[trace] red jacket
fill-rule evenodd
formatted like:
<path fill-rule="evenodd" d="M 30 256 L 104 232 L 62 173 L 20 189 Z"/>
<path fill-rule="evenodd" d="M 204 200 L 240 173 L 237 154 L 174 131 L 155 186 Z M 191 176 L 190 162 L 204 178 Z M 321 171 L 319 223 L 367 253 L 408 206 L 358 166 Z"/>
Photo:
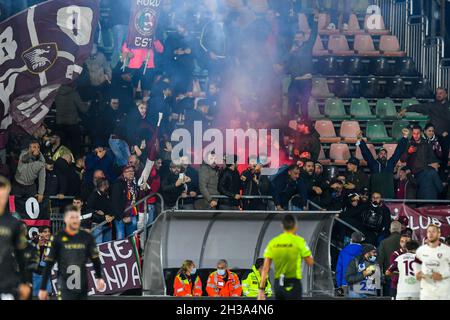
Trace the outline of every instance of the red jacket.
<path fill-rule="evenodd" d="M 208 279 L 206 290 L 209 296 L 218 297 L 239 297 L 242 293 L 242 288 L 238 276 L 234 273 L 228 270 L 227 269 L 228 276 L 226 282 L 223 276 L 221 276 L 215 271 L 211 273 Z"/>
<path fill-rule="evenodd" d="M 147 64 L 147 68 L 150 69 L 155 68 L 154 56 L 155 56 L 154 49 L 159 53 L 163 53 L 164 49 L 163 44 L 159 40 L 155 40 L 154 45 L 152 49 L 129 49 L 125 43 L 123 44 L 122 49 L 122 53 L 126 53 L 130 52 L 134 54 L 134 57 L 130 59 L 128 64 L 128 68 L 133 69 L 138 69 L 142 67 L 147 57 L 147 54 L 149 54 L 149 58 Z"/>
<path fill-rule="evenodd" d="M 195 281 L 195 283 L 192 282 L 192 279 L 183 274 L 180 274 L 175 277 L 174 284 L 174 296 L 182 297 L 191 296 L 202 296 L 202 284 L 200 278 L 201 277 L 196 276 Z"/>

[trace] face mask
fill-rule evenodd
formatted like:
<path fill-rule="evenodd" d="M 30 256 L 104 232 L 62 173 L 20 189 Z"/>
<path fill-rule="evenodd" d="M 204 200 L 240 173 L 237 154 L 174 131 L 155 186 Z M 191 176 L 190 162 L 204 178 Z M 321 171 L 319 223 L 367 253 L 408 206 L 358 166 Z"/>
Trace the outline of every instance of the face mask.
<path fill-rule="evenodd" d="M 190 273 L 192 274 L 196 274 L 197 270 L 196 268 L 193 268 Z"/>
<path fill-rule="evenodd" d="M 376 256 L 372 255 L 368 258 L 369 263 L 370 262 L 375 262 L 377 258 Z"/>
<path fill-rule="evenodd" d="M 379 207 L 381 205 L 379 204 L 381 203 L 372 201 L 372 205 L 375 207 Z"/>
<path fill-rule="evenodd" d="M 224 276 L 226 272 L 226 270 L 217 270 L 217 272 L 220 276 Z"/>

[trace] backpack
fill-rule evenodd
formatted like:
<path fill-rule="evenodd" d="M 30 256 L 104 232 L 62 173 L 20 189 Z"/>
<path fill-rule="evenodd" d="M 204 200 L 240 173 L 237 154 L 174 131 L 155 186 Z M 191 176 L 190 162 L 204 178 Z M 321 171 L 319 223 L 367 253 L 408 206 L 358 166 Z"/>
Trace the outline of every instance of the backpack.
<path fill-rule="evenodd" d="M 372 208 L 371 207 L 368 211 L 364 212 L 363 217 L 363 225 L 369 229 L 375 231 L 381 230 L 382 226 L 383 216 L 381 212 L 377 211 Z"/>

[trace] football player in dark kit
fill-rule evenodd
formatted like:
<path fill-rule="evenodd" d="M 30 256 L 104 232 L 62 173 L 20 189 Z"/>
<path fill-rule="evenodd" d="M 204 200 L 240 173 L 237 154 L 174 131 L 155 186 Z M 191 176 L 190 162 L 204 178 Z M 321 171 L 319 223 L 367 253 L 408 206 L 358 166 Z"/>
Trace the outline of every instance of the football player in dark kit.
<path fill-rule="evenodd" d="M 81 219 L 79 210 L 73 206 L 68 206 L 65 210 L 64 219 L 65 225 L 65 229 L 57 234 L 51 241 L 49 245 L 50 252 L 46 258 L 47 265 L 44 271 L 41 286 L 39 293 L 39 300 L 48 300 L 48 293 L 45 288 L 54 264 L 58 262 L 58 293 L 57 295 L 59 300 L 82 300 L 87 299 L 88 287 L 88 282 L 86 264 L 89 258 L 92 262 L 94 267 L 96 280 L 96 286 L 99 291 L 105 289 L 105 283 L 102 278 L 101 265 L 99 254 L 95 241 L 92 235 L 80 229 Z"/>
<path fill-rule="evenodd" d="M 25 251 L 27 247 L 26 233 L 26 229 L 23 224 L 9 213 L 5 209 L 8 202 L 11 186 L 10 182 L 2 176 L 0 176 L 0 300 L 9 300 L 20 299 L 24 300 L 29 297 L 31 290 L 30 286 L 27 282 L 28 276 L 26 268 L 26 264 Z"/>

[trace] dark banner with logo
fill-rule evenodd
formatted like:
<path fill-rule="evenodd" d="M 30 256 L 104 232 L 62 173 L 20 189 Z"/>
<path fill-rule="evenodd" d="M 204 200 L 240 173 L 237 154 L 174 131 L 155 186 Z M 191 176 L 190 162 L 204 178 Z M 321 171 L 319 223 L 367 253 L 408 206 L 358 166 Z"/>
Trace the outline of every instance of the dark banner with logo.
<path fill-rule="evenodd" d="M 82 67 L 91 50 L 99 15 L 99 0 L 51 0 L 32 7 L 8 19 L 0 24 L 0 129 L 7 129 L 13 120 L 29 133 L 33 133 L 40 125 L 48 112 L 61 85 L 72 83 L 82 73 Z"/>
<path fill-rule="evenodd" d="M 127 42 L 127 48 L 152 48 L 154 37 L 156 31 L 159 15 L 162 5 L 163 0 L 131 0 L 131 9 Z"/>
<path fill-rule="evenodd" d="M 14 202 L 14 210 L 20 218 L 27 226 L 29 239 L 31 239 L 39 232 L 39 227 L 46 226 L 51 227 L 50 212 L 50 204 L 47 196 L 42 202 L 43 203 L 39 203 L 36 198 L 32 197 L 27 198 L 23 197 L 11 196 L 13 197 L 9 200 Z"/>
<path fill-rule="evenodd" d="M 128 290 L 141 288 L 141 272 L 134 238 L 130 238 L 125 240 L 108 242 L 98 245 L 102 267 L 103 278 L 107 284 L 103 292 L 98 291 L 95 285 L 95 272 L 92 263 L 87 264 L 88 272 L 88 286 L 89 290 L 88 295 L 110 295 L 124 292 Z M 56 272 L 57 266 L 52 271 L 52 284 L 54 292 L 56 292 L 57 284 Z"/>
<path fill-rule="evenodd" d="M 431 224 L 437 224 L 441 229 L 441 237 L 444 238 L 450 235 L 450 206 L 428 206 L 417 208 L 412 208 L 407 205 L 400 203 L 386 203 L 391 212 L 392 218 L 396 219 L 400 216 L 405 216 L 408 220 L 408 227 L 412 229 L 414 233 L 414 238 L 422 242 L 426 239 L 426 229 Z"/>

